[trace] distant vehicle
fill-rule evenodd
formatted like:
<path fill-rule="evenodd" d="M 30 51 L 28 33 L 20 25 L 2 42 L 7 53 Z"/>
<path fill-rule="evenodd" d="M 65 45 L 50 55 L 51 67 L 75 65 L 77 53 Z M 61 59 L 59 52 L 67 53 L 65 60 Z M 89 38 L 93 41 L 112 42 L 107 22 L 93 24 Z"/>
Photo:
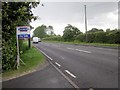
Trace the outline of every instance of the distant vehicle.
<path fill-rule="evenodd" d="M 38 43 L 39 41 L 38 37 L 33 37 L 33 43 Z"/>
<path fill-rule="evenodd" d="M 38 38 L 38 41 L 41 42 L 41 40 L 42 39 Z"/>

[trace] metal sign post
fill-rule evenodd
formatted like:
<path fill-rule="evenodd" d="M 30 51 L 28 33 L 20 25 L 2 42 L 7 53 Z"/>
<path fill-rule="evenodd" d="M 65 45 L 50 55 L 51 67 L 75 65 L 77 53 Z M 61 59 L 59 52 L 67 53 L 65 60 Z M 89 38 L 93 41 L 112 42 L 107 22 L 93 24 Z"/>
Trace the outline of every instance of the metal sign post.
<path fill-rule="evenodd" d="M 19 43 L 18 39 L 30 38 L 30 27 L 28 26 L 20 26 L 16 28 L 16 33 L 17 47 L 17 70 L 20 65 L 20 60 L 25 66 L 25 63 L 20 59 L 19 48 Z"/>
<path fill-rule="evenodd" d="M 19 65 L 20 65 L 20 61 L 19 50 L 19 44 L 18 40 L 17 29 L 16 30 L 16 34 L 17 46 L 17 70 Z"/>

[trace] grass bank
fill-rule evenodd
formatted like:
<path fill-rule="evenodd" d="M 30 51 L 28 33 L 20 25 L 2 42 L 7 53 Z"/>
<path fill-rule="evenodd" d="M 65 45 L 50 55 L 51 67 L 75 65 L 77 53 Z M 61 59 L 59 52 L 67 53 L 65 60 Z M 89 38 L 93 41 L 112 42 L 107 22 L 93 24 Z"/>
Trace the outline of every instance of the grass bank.
<path fill-rule="evenodd" d="M 6 71 L 2 74 L 3 78 L 2 76 L 3 80 L 4 80 L 18 76 L 22 75 L 23 74 L 28 73 L 38 68 L 43 64 L 45 63 L 45 58 L 35 47 L 31 47 L 31 48 L 27 50 L 21 55 L 21 59 L 24 61 L 25 65 L 23 65 L 21 64 L 18 69 L 19 70 L 12 70 Z"/>
<path fill-rule="evenodd" d="M 70 42 L 58 41 L 43 41 L 45 42 L 49 42 L 60 43 L 71 44 L 82 45 L 86 45 L 97 46 L 110 47 L 116 47 L 116 48 L 120 45 L 118 44 L 113 44 L 101 43 L 92 43 L 80 42 L 76 41 Z"/>

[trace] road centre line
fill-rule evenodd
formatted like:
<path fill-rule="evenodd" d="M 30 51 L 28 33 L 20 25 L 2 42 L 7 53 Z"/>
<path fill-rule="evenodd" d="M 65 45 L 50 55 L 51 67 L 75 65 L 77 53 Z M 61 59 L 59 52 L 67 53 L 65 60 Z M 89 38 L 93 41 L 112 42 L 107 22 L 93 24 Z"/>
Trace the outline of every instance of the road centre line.
<path fill-rule="evenodd" d="M 75 50 L 75 49 L 67 47 L 67 49 L 74 50 Z"/>
<path fill-rule="evenodd" d="M 67 49 L 74 50 L 87 53 L 91 53 L 92 52 L 88 51 L 77 49 L 67 47 Z"/>
<path fill-rule="evenodd" d="M 55 62 L 56 65 L 60 67 L 62 66 L 58 63 L 56 62 Z"/>
<path fill-rule="evenodd" d="M 89 51 L 81 50 L 79 49 L 74 49 L 81 52 L 92 53 Z"/>
<path fill-rule="evenodd" d="M 76 76 L 72 74 L 72 73 L 67 70 L 64 71 L 74 78 L 76 78 Z"/>

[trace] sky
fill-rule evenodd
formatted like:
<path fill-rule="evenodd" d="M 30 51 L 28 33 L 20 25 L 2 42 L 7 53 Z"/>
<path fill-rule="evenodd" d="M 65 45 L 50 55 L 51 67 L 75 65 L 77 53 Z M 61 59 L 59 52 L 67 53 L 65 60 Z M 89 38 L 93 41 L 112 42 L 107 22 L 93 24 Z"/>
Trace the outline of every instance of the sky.
<path fill-rule="evenodd" d="M 47 26 L 52 25 L 50 26 L 54 26 L 53 27 L 55 34 L 60 35 L 58 34 L 63 35 L 64 28 L 69 24 L 70 24 L 78 28 L 81 32 L 85 32 L 85 28 L 84 17 L 85 16 L 84 11 L 85 13 L 84 5 L 86 5 L 87 15 L 87 26 L 88 30 L 92 29 L 93 28 L 103 29 L 106 30 L 108 28 L 113 29 L 118 28 L 118 2 L 85 2 L 81 2 L 77 0 L 77 1 L 70 2 L 70 0 L 65 0 L 65 2 L 58 2 L 54 0 L 47 2 L 49 1 L 45 0 L 40 2 L 42 3 L 40 4 L 34 9 L 32 9 L 32 11 L 35 16 L 39 16 L 39 19 L 30 23 L 34 28 L 31 33 L 31 35 L 35 28 L 43 24 Z M 44 6 L 41 6 L 41 4 L 44 4 Z"/>

